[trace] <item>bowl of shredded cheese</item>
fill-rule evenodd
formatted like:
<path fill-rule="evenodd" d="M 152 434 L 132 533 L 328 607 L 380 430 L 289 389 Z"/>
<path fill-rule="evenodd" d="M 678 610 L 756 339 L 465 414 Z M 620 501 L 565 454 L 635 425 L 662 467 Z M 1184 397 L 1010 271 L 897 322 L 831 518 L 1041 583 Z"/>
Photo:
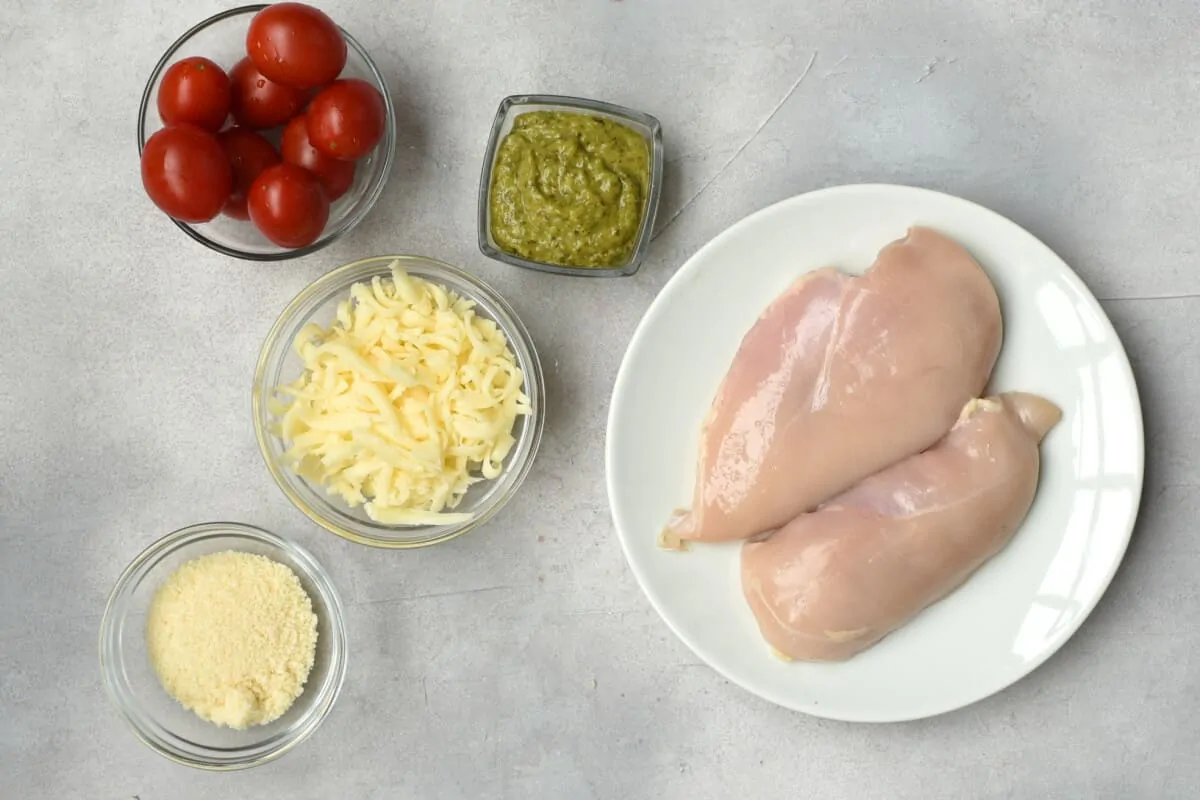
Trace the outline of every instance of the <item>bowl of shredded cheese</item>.
<path fill-rule="evenodd" d="M 338 697 L 346 672 L 347 646 L 342 603 L 325 570 L 306 550 L 286 539 L 254 527 L 236 523 L 207 523 L 175 531 L 149 546 L 121 574 L 111 594 L 101 622 L 100 655 L 102 676 L 108 696 L 142 742 L 163 756 L 191 767 L 223 771 L 243 769 L 276 759 L 307 739 L 326 717 Z"/>
<path fill-rule="evenodd" d="M 471 274 L 447 264 L 420 256 L 379 256 L 351 263 L 325 274 L 296 297 L 273 325 L 259 358 L 253 389 L 254 422 L 259 445 L 269 470 L 287 497 L 319 526 L 354 542 L 386 548 L 411 548 L 447 541 L 488 521 L 511 499 L 529 472 L 539 445 L 544 421 L 544 382 L 536 351 L 527 330 L 504 299 Z"/>

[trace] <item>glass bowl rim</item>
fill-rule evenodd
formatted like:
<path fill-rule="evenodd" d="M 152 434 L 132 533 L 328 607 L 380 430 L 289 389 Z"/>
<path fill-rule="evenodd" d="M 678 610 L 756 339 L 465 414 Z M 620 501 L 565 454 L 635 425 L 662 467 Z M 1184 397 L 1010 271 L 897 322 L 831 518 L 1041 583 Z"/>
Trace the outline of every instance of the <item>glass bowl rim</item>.
<path fill-rule="evenodd" d="M 252 391 L 253 426 L 261 455 L 274 481 L 293 505 L 323 529 L 353 543 L 384 549 L 403 550 L 424 548 L 455 539 L 491 520 L 506 506 L 525 481 L 537 456 L 544 430 L 546 407 L 544 371 L 533 339 L 523 322 L 505 298 L 488 284 L 467 270 L 431 257 L 415 254 L 372 255 L 343 265 L 323 274 L 299 292 L 277 317 L 264 340 L 255 369 Z M 284 333 L 301 319 L 300 310 L 315 299 L 321 305 L 348 290 L 349 275 L 356 282 L 366 278 L 365 272 L 377 264 L 381 268 L 397 261 L 428 266 L 433 273 L 444 272 L 469 285 L 474 293 L 499 309 L 511 324 L 500 326 L 506 337 L 527 354 L 529 366 L 525 376 L 525 390 L 532 400 L 532 411 L 526 424 L 531 425 L 529 449 L 520 462 L 506 462 L 502 475 L 516 473 L 511 486 L 471 519 L 458 525 L 429 526 L 440 532 L 426 539 L 400 540 L 364 535 L 340 525 L 300 496 L 283 470 L 287 468 L 272 455 L 268 440 L 274 436 L 264 427 L 264 400 L 271 387 L 267 385 L 268 364 L 281 348 L 290 348 L 292 342 L 283 340 Z"/>
<path fill-rule="evenodd" d="M 506 96 L 500 103 L 493 119 L 483 160 L 477 198 L 477 243 L 482 254 L 501 263 L 550 274 L 584 277 L 627 277 L 636 274 L 644 260 L 654 236 L 654 226 L 661 197 L 665 156 L 661 122 L 653 115 L 621 105 L 577 96 L 542 94 L 519 94 Z M 526 258 L 504 251 L 491 243 L 488 225 L 491 175 L 500 141 L 500 131 L 513 108 L 532 105 L 545 106 L 578 111 L 593 111 L 636 124 L 650 133 L 645 137 L 650 153 L 650 176 L 643 221 L 636 244 L 628 259 L 620 265 L 604 267 L 570 267 Z"/>
<path fill-rule="evenodd" d="M 348 642 L 343 601 L 327 570 L 309 551 L 297 542 L 247 523 L 214 521 L 189 525 L 166 534 L 145 547 L 121 572 L 108 596 L 100 623 L 99 652 L 102 682 L 109 700 L 139 741 L 161 756 L 179 764 L 209 771 L 226 772 L 242 770 L 278 759 L 308 739 L 328 716 L 341 692 L 347 672 Z M 307 718 L 293 731 L 275 735 L 278 740 L 272 747 L 239 757 L 236 748 L 229 749 L 234 755 L 220 761 L 181 753 L 175 745 L 162 742 L 157 733 L 144 727 L 141 722 L 142 712 L 135 713 L 125 695 L 135 696 L 118 676 L 118 667 L 123 673 L 123 660 L 116 638 L 118 624 L 128 612 L 128 602 L 136 577 L 142 580 L 161 559 L 190 545 L 217 536 L 256 542 L 285 553 L 302 567 L 304 574 L 314 586 L 320 603 L 326 611 L 332 639 L 329 644 L 330 663 L 327 678 L 308 703 Z"/>
<path fill-rule="evenodd" d="M 223 255 L 252 262 L 280 262 L 310 255 L 335 242 L 359 225 L 376 204 L 387 182 L 393 164 L 397 137 L 394 102 L 385 78 L 365 48 L 347 31 L 338 25 L 349 49 L 354 51 L 367 67 L 374 85 L 380 90 L 385 106 L 385 133 L 383 141 L 383 162 L 379 169 L 377 178 L 367 188 L 358 210 L 344 220 L 339 230 L 323 234 L 321 238 L 304 247 L 276 252 L 257 253 L 239 249 L 213 240 L 196 230 L 194 226 L 167 215 L 168 219 L 193 240 Z M 261 11 L 270 4 L 250 4 L 222 11 L 205 18 L 187 30 L 170 45 L 156 64 L 144 88 L 140 102 L 137 125 L 138 154 L 140 159 L 145 145 L 143 135 L 150 110 L 154 85 L 166 69 L 174 55 L 198 33 L 229 18 Z"/>

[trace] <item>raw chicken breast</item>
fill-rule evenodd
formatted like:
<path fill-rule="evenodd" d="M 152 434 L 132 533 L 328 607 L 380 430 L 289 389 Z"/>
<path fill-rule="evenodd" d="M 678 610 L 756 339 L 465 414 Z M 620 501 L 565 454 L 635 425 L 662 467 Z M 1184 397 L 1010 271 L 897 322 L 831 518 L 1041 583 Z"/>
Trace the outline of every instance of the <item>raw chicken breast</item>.
<path fill-rule="evenodd" d="M 1000 347 L 1003 327 L 996 292 L 985 273 L 963 247 L 933 230 L 916 227 L 905 238 L 885 246 L 864 276 L 850 276 L 829 268 L 804 275 L 771 304 L 744 337 L 701 431 L 701 449 L 692 509 L 675 513 L 659 540 L 663 547 L 679 546 L 680 540 L 727 540 L 747 538 L 775 528 L 880 469 L 932 445 L 949 430 L 964 403 L 983 392 Z"/>
<path fill-rule="evenodd" d="M 1027 513 L 1036 492 L 1039 473 L 1039 441 L 1062 417 L 1057 405 L 1025 393 L 968 402 L 959 421 L 938 445 L 872 476 L 813 512 L 802 515 L 764 541 L 746 543 L 742 549 L 742 588 L 767 642 L 784 657 L 807 660 L 842 660 L 861 652 L 960 585 L 981 565 L 1007 544 Z"/>

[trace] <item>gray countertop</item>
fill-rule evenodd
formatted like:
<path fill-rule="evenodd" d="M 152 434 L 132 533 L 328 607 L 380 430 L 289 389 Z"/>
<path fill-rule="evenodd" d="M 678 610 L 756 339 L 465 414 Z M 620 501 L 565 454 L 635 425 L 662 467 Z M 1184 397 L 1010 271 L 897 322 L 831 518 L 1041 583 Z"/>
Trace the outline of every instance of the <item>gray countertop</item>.
<path fill-rule="evenodd" d="M 1200 382 L 1196 319 L 1200 314 L 1200 50 L 1200 6 L 1189 0 L 814 2 L 810 0 L 509 0 L 493 2 L 321 3 L 376 56 L 401 102 L 398 159 L 382 200 L 361 228 L 321 253 L 289 264 L 259 265 L 228 260 L 186 239 L 142 195 L 134 126 L 142 85 L 170 40 L 224 3 L 7 1 L 0 27 L 0 315 L 8 345 L 0 348 L 0 788 L 3 798 L 687 798 L 1186 798 L 1200 780 L 1200 597 L 1197 593 L 1200 419 L 1191 404 Z M 1094 615 L 1056 657 L 1010 689 L 966 709 L 922 722 L 872 727 L 819 721 L 772 706 L 724 681 L 677 641 L 637 588 L 611 527 L 603 484 L 604 421 L 612 382 L 633 327 L 662 284 L 705 241 L 751 211 L 810 188 L 859 181 L 910 183 L 961 195 L 1007 215 L 1055 248 L 1101 299 L 1126 344 L 1141 386 L 1146 420 L 1148 471 L 1142 516 L 1124 565 Z M 506 295 L 530 327 L 546 367 L 551 400 L 545 443 L 529 481 L 503 514 L 484 529 L 424 552 L 379 552 L 344 542 L 311 525 L 272 483 L 253 442 L 249 386 L 258 350 L 274 317 L 302 287 L 330 268 L 365 255 L 415 251 L 468 267 Z M 141 746 L 105 700 L 95 642 L 104 599 L 121 568 L 154 538 L 190 523 L 240 520 L 297 538 L 330 568 L 348 603 L 351 667 L 339 705 L 308 743 L 277 762 L 239 774 L 208 774 L 174 765 Z M 502 96 L 533 91 L 586 95 L 653 112 L 666 129 L 668 183 L 649 260 L 636 278 L 596 282 L 523 273 L 485 260 L 475 248 L 475 195 L 488 126 Z"/>

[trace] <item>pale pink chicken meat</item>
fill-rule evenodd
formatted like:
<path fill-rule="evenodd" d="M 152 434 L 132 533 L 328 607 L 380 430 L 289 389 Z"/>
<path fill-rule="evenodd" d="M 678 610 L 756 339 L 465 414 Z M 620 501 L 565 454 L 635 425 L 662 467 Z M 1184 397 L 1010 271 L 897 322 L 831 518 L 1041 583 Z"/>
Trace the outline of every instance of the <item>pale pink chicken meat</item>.
<path fill-rule="evenodd" d="M 1013 393 L 968 403 L 959 421 L 939 444 L 871 476 L 813 512 L 803 514 L 764 541 L 748 542 L 742 546 L 741 572 L 743 592 L 770 647 L 789 659 L 828 661 L 848 659 L 872 645 L 954 590 L 1009 542 L 1030 509 L 1039 479 L 1039 442 L 1062 416 L 1057 405 L 1034 395 Z"/>
<path fill-rule="evenodd" d="M 697 478 L 691 510 L 675 512 L 659 539 L 664 547 L 678 546 L 681 540 L 741 540 L 775 528 L 884 467 L 932 445 L 950 428 L 963 404 L 982 393 L 1000 349 L 1002 326 L 998 297 L 986 274 L 963 247 L 936 231 L 915 226 L 905 238 L 885 246 L 864 276 L 851 276 L 827 267 L 800 278 L 768 307 L 744 337 L 702 427 Z"/>

